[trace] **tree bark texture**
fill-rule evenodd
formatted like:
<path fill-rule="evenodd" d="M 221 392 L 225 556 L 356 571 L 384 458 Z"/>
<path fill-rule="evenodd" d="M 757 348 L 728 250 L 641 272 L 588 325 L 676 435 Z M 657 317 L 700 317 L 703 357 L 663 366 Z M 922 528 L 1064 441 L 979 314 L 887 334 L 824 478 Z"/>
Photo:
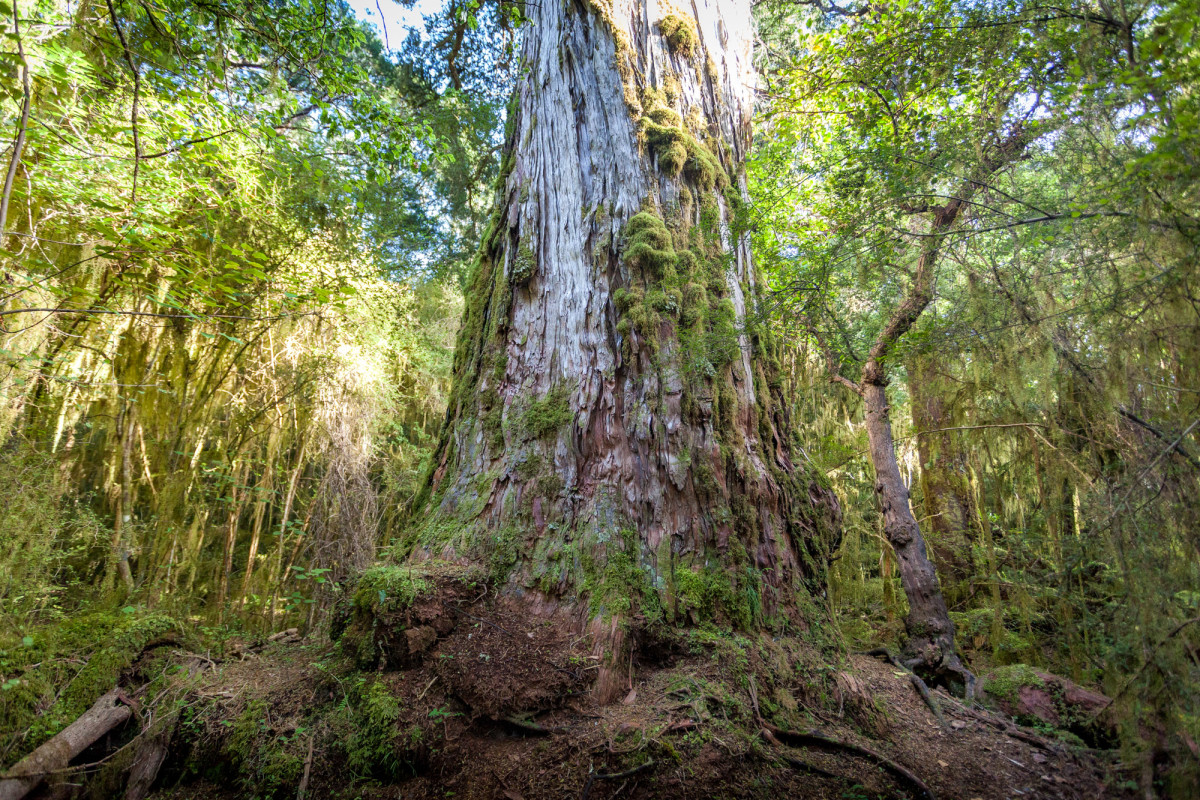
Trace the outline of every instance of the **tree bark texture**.
<path fill-rule="evenodd" d="M 875 489 L 884 520 L 885 535 L 894 552 L 909 608 L 905 624 L 908 639 L 905 646 L 910 666 L 952 684 L 969 695 L 972 689 L 973 677 L 962 665 L 955 651 L 954 630 L 934 566 L 928 557 L 924 540 L 909 501 L 909 493 L 897 463 L 885 383 L 865 381 L 862 386 L 870 453 L 876 474 Z"/>
<path fill-rule="evenodd" d="M 834 496 L 807 467 L 787 418 L 776 346 L 754 315 L 759 282 L 737 214 L 745 196 L 743 164 L 749 140 L 753 78 L 749 3 L 705 0 L 684 7 L 643 0 L 532 4 L 522 55 L 527 71 L 512 105 L 496 208 L 471 279 L 456 356 L 455 386 L 434 465 L 406 543 L 418 557 L 484 561 L 509 589 L 577 609 L 588 620 L 659 616 L 684 623 L 708 618 L 741 628 L 803 626 L 819 614 L 828 557 L 839 541 L 840 511 Z"/>

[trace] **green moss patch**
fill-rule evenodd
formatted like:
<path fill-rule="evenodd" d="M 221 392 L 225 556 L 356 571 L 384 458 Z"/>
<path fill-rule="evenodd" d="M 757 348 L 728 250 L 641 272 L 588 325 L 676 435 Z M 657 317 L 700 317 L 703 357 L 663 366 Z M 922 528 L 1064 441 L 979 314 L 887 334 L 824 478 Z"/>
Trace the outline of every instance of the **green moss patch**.
<path fill-rule="evenodd" d="M 1041 688 L 1045 687 L 1045 682 L 1032 667 L 1025 664 L 1014 664 L 997 668 L 988 675 L 985 691 L 1001 699 L 1016 702 L 1022 687 L 1030 687 Z"/>
<path fill-rule="evenodd" d="M 408 608 L 422 594 L 430 590 L 430 585 L 418 572 L 415 576 L 410 566 L 378 565 L 367 569 L 360 577 L 355 585 L 352 601 L 355 611 L 376 615 L 392 613 Z"/>
<path fill-rule="evenodd" d="M 56 734 L 83 714 L 98 698 L 118 685 L 123 672 L 130 668 L 143 652 L 159 643 L 183 645 L 183 629 L 177 620 L 165 614 L 147 612 L 131 607 L 80 615 L 55 625 L 36 629 L 18 639 L 0 641 L 0 665 L 8 681 L 0 698 L 0 744 L 14 761 Z M 79 658 L 87 662 L 77 667 Z"/>
<path fill-rule="evenodd" d="M 762 616 L 761 595 L 756 581 L 751 580 L 749 575 L 744 576 L 736 587 L 728 570 L 705 568 L 698 569 L 682 568 L 674 571 L 672 578 L 676 597 L 686 611 L 690 611 L 701 622 L 724 622 L 742 630 L 750 630 Z"/>
<path fill-rule="evenodd" d="M 584 578 L 582 589 L 588 596 L 591 612 L 606 617 L 615 616 L 628 618 L 635 610 L 652 622 L 661 619 L 662 611 L 658 593 L 653 586 L 647 569 L 640 565 L 638 532 L 632 528 L 621 529 L 618 537 L 602 544 L 598 542 L 585 542 L 580 557 Z"/>
<path fill-rule="evenodd" d="M 650 276 L 659 280 L 666 280 L 674 277 L 677 258 L 674 248 L 671 235 L 662 219 L 648 212 L 639 212 L 626 223 L 624 230 L 625 245 L 621 256 L 627 265 L 644 270 Z"/>
<path fill-rule="evenodd" d="M 519 243 L 517 252 L 514 258 L 510 277 L 513 285 L 520 285 L 528 281 L 536 271 L 537 264 L 536 257 L 529 243 L 528 237 L 522 237 Z"/>
<path fill-rule="evenodd" d="M 569 388 L 564 382 L 554 385 L 542 398 L 530 402 L 519 418 L 518 425 L 525 440 L 542 439 L 558 432 L 561 428 L 572 420 L 573 416 L 569 403 Z"/>
<path fill-rule="evenodd" d="M 695 55 L 698 44 L 698 35 L 692 21 L 671 13 L 659 20 L 657 27 L 666 40 L 669 50 L 674 54 L 690 60 Z"/>
<path fill-rule="evenodd" d="M 352 734 L 347 744 L 348 767 L 358 775 L 394 780 L 400 777 L 402 764 L 397 747 L 398 734 L 397 723 L 401 716 L 400 704 L 382 681 L 376 680 L 368 685 L 354 711 L 355 723 Z"/>
<path fill-rule="evenodd" d="M 728 186 L 728 178 L 713 151 L 688 131 L 679 113 L 669 106 L 665 94 L 653 89 L 646 89 L 642 98 L 643 114 L 639 121 L 639 126 L 651 151 L 657 159 L 659 169 L 674 178 L 684 174 L 706 192 Z"/>
<path fill-rule="evenodd" d="M 394 649 L 387 646 L 388 638 L 404 628 L 405 618 L 401 617 L 418 598 L 431 590 L 431 585 L 420 572 L 416 572 L 408 565 L 380 565 L 367 569 L 348 591 L 349 606 L 334 610 L 329 633 L 344 654 L 352 659 L 362 669 L 373 669 L 384 651 Z M 396 655 L 403 655 L 397 650 Z"/>

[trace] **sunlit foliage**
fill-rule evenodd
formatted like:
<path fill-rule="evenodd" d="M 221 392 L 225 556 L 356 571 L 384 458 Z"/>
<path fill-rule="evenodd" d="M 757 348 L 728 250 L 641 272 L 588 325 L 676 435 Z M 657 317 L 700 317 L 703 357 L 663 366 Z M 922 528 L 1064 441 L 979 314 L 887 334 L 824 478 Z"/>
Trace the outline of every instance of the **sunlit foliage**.
<path fill-rule="evenodd" d="M 920 290 L 930 295 L 918 321 L 886 355 L 900 454 L 958 629 L 977 670 L 1001 663 L 1033 662 L 1106 687 L 1127 723 L 1125 742 L 1146 763 L 1174 752 L 1176 787 L 1193 780 L 1188 743 L 1199 737 L 1196 649 L 1198 422 L 1200 316 L 1196 306 L 1197 204 L 1196 50 L 1195 3 L 1047 6 L 965 2 L 839 6 L 819 2 L 764 10 L 767 101 L 754 169 L 756 247 L 775 290 L 774 311 L 802 339 L 800 412 L 822 436 L 810 451 L 840 486 L 847 509 L 847 546 L 833 586 L 851 634 L 866 643 L 894 638 L 904 602 L 875 516 L 857 405 L 814 388 L 831 373 L 850 377 L 897 308 Z M 923 286 L 920 263 L 936 247 L 936 268 Z M 963 205 L 952 225 L 938 226 L 951 201 Z"/>

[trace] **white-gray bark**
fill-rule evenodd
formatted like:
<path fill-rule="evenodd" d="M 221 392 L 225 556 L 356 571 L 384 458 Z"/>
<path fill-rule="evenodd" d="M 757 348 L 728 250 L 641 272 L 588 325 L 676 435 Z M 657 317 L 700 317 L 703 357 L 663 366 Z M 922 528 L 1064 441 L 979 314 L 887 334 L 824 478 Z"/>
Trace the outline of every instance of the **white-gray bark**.
<path fill-rule="evenodd" d="M 732 0 L 698 1 L 684 7 L 660 2 L 554 2 L 531 5 L 522 58 L 528 69 L 514 106 L 497 211 L 469 291 L 456 364 L 456 386 L 422 517 L 415 523 L 409 544 L 424 557 L 488 560 L 511 587 L 537 590 L 551 602 L 588 595 L 591 616 L 652 610 L 684 621 L 710 615 L 740 626 L 805 622 L 798 599 L 821 589 L 826 557 L 836 542 L 839 511 L 832 494 L 811 477 L 792 444 L 768 332 L 746 321 L 755 312 L 756 276 L 745 236 L 736 233 L 735 208 L 745 195 L 742 167 L 749 141 L 753 79 L 749 3 Z M 612 556 L 619 551 L 637 574 L 614 576 Z M 644 259 L 634 256 L 637 230 L 655 249 Z"/>

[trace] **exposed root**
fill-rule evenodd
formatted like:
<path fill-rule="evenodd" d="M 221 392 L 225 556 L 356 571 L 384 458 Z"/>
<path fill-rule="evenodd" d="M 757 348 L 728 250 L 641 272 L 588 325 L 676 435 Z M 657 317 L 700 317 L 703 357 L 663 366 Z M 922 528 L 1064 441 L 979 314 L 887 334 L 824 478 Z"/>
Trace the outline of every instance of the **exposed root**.
<path fill-rule="evenodd" d="M 840 780 L 841 777 L 829 771 L 786 753 L 781 753 L 780 757 L 784 762 L 796 769 L 836 780 Z M 765 727 L 762 731 L 762 736 L 767 742 L 781 748 L 785 747 L 772 732 Z"/>
<path fill-rule="evenodd" d="M 638 766 L 618 773 L 602 773 L 594 772 L 590 774 L 581 794 L 580 800 L 588 800 L 589 795 L 593 784 L 595 780 L 602 780 L 623 779 L 631 777 L 654 766 L 655 762 L 652 759 Z"/>
<path fill-rule="evenodd" d="M 764 722 L 765 731 L 773 735 L 768 741 L 776 739 L 794 746 L 812 744 L 841 749 L 870 759 L 899 777 L 926 796 L 930 800 L 936 800 L 936 795 L 925 782 L 904 766 L 868 748 L 838 739 L 815 730 L 805 731 L 794 731 L 781 729 Z"/>
<path fill-rule="evenodd" d="M 860 654 L 879 658 L 906 672 L 912 684 L 925 703 L 934 715 L 945 732 L 950 733 L 952 729 L 947 722 L 939 705 L 931 693 L 925 681 L 910 668 L 900 661 L 898 657 L 886 648 L 877 648 Z M 972 690 L 968 688 L 968 702 Z M 969 686 L 973 686 L 973 677 Z"/>
<path fill-rule="evenodd" d="M 978 712 L 964 706 L 954 706 L 954 712 L 1002 731 L 1009 736 L 1048 752 L 1060 753 L 1068 751 L 1061 744 L 1037 735 L 1030 733 L 1016 725 L 1002 718 Z"/>
<path fill-rule="evenodd" d="M 501 718 L 499 721 L 525 732 L 535 735 L 542 736 L 548 735 L 557 731 L 564 730 L 560 727 L 546 727 L 533 722 L 527 719 L 523 719 L 514 715 L 509 715 Z"/>

